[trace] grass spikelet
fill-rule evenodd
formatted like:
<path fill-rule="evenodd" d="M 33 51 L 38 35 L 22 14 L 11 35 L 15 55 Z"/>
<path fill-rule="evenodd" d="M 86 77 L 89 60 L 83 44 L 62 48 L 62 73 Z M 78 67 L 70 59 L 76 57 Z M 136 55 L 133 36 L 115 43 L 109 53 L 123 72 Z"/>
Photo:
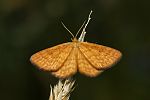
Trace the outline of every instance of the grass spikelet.
<path fill-rule="evenodd" d="M 58 83 L 52 88 L 50 85 L 51 88 L 49 100 L 69 100 L 70 94 L 74 89 L 74 87 L 73 87 L 75 82 L 76 81 L 74 81 L 70 78 L 63 80 L 59 79 Z"/>

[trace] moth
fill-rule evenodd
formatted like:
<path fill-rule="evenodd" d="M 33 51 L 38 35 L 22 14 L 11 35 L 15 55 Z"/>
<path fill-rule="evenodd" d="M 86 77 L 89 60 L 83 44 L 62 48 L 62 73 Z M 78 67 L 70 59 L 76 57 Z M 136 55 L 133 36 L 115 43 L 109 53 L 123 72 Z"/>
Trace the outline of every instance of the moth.
<path fill-rule="evenodd" d="M 83 24 L 81 28 L 85 25 L 79 39 L 76 38 L 79 31 L 77 33 L 75 37 L 69 30 L 68 30 L 64 24 L 63 25 L 69 32 L 73 37 L 72 42 L 63 43 L 43 50 L 36 53 L 31 56 L 30 61 L 39 68 L 51 72 L 51 74 L 59 78 L 67 78 L 73 76 L 76 72 L 80 72 L 80 73 L 90 77 L 95 77 L 97 76 L 105 70 L 111 67 L 118 62 L 122 55 L 120 51 L 117 50 L 106 46 L 95 44 L 96 43 L 84 42 L 83 40 L 86 32 L 85 31 L 87 24 Z M 90 16 L 89 19 L 87 22 L 88 23 L 90 19 Z"/>

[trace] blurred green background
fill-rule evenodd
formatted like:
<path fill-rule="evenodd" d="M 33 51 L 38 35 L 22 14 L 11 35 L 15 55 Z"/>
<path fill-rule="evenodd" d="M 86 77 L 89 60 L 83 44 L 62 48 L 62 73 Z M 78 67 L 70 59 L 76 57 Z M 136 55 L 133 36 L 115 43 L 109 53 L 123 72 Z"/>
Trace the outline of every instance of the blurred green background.
<path fill-rule="evenodd" d="M 50 75 L 50 73 L 38 70 L 35 66 L 31 65 L 29 59 L 31 55 L 38 51 L 64 42 L 71 41 L 71 36 L 63 27 L 60 22 L 62 20 L 70 30 L 75 34 L 79 28 L 82 24 L 84 20 L 86 20 L 91 9 L 93 10 L 92 18 L 87 28 L 87 32 L 85 40 L 91 42 L 100 44 L 115 48 L 119 50 L 123 53 L 123 57 L 117 65 L 101 74 L 101 75 L 95 78 L 89 78 L 85 76 L 79 74 L 75 75 L 76 83 L 76 88 L 71 96 L 71 100 L 150 100 L 150 38 L 150 2 L 147 0 L 140 1 L 142 0 L 0 0 L 0 100 L 48 100 L 49 92 L 50 88 L 49 86 L 50 84 L 54 85 L 58 79 Z"/>

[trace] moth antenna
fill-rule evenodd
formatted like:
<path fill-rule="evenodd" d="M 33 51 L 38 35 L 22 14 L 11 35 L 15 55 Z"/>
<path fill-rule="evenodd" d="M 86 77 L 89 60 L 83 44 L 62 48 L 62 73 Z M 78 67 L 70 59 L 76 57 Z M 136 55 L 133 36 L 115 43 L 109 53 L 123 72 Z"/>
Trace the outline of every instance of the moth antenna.
<path fill-rule="evenodd" d="M 75 37 L 72 33 L 65 25 L 61 20 L 61 22 L 62 24 L 65 29 L 71 34 L 74 39 Z"/>
<path fill-rule="evenodd" d="M 75 39 L 85 24 L 86 20 L 85 20 L 82 25 L 79 29 L 75 36 Z"/>

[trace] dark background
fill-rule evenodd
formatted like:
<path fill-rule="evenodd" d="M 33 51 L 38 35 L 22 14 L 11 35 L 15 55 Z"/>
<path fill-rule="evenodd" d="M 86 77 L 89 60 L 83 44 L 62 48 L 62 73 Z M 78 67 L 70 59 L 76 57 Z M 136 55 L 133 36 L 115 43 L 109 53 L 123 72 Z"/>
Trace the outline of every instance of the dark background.
<path fill-rule="evenodd" d="M 100 44 L 108 46 L 115 48 L 119 50 L 124 54 L 121 60 L 117 65 L 95 78 L 89 78 L 85 76 L 78 74 L 75 76 L 76 82 L 76 88 L 71 96 L 71 100 L 150 100 L 150 38 L 150 2 L 147 0 L 0 0 L 0 100 L 48 100 L 49 92 L 50 88 L 49 86 L 50 84 L 54 85 L 58 79 L 52 76 L 48 72 L 40 71 L 30 63 L 29 59 L 31 55 L 40 50 L 56 45 L 60 43 L 71 41 L 71 36 L 63 27 L 60 22 L 62 20 L 71 31 L 75 34 L 79 28 L 82 24 L 84 20 L 86 20 L 91 9 L 93 10 L 92 18 L 87 28 L 87 32 L 85 40 L 91 42 Z"/>

